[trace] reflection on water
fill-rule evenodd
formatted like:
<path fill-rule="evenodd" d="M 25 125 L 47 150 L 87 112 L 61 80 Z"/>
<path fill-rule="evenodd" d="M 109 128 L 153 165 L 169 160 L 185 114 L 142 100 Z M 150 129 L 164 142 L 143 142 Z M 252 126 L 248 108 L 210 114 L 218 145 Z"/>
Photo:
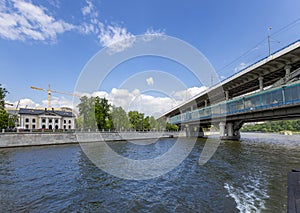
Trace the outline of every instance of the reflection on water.
<path fill-rule="evenodd" d="M 202 166 L 198 165 L 199 155 L 204 146 L 204 141 L 198 140 L 189 156 L 180 165 L 170 172 L 154 179 L 138 181 L 126 180 L 109 175 L 95 166 L 86 156 L 79 145 L 70 145 L 0 149 L 0 212 L 32 211 L 37 212 L 80 211 L 111 212 L 246 212 L 268 211 L 273 212 L 287 212 L 287 172 L 294 168 L 299 168 L 300 158 L 300 136 L 286 136 L 274 134 L 262 134 L 244 133 L 240 142 L 232 141 L 221 142 L 217 151 L 210 161 Z M 174 143 L 175 139 L 163 139 L 155 143 L 143 145 L 121 142 L 114 142 L 109 144 L 111 148 L 124 156 L 134 159 L 148 159 L 162 154 L 170 149 Z"/>

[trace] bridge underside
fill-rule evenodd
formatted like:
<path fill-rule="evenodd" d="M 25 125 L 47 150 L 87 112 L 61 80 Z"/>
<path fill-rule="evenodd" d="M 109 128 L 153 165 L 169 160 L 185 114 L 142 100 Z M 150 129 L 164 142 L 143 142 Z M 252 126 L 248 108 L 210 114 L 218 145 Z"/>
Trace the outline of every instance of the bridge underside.
<path fill-rule="evenodd" d="M 187 137 L 202 137 L 204 136 L 202 128 L 204 127 L 208 127 L 211 125 L 218 126 L 220 130 L 220 138 L 223 139 L 237 140 L 240 139 L 240 129 L 244 123 L 265 121 L 280 120 L 288 120 L 300 118 L 300 103 L 298 104 L 288 105 L 272 107 L 272 108 L 256 110 L 250 110 L 249 112 L 225 116 L 215 116 L 205 119 L 192 121 L 181 123 L 181 129 L 185 128 L 187 132 Z"/>
<path fill-rule="evenodd" d="M 252 122 L 275 120 L 300 118 L 300 40 L 299 40 L 255 63 L 225 80 L 213 86 L 184 103 L 172 109 L 163 115 L 170 123 L 179 125 L 183 128 L 188 129 L 187 135 L 194 136 L 202 136 L 202 127 L 212 125 L 219 126 L 221 138 L 236 139 L 240 137 L 239 131 L 243 123 Z"/>

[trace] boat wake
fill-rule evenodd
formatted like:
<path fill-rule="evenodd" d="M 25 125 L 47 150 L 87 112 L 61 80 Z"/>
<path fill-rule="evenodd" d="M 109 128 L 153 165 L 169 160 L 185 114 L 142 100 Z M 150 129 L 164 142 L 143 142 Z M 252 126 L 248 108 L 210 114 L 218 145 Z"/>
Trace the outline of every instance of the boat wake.
<path fill-rule="evenodd" d="M 262 172 L 258 172 L 260 173 L 253 176 L 249 176 L 247 177 L 243 176 L 242 178 L 245 179 L 240 186 L 235 186 L 234 183 L 226 183 L 225 182 L 224 187 L 228 192 L 230 197 L 231 197 L 235 200 L 236 204 L 236 208 L 241 212 L 260 212 L 265 209 L 265 200 L 269 197 L 267 193 L 266 185 L 266 181 L 261 173 Z"/>

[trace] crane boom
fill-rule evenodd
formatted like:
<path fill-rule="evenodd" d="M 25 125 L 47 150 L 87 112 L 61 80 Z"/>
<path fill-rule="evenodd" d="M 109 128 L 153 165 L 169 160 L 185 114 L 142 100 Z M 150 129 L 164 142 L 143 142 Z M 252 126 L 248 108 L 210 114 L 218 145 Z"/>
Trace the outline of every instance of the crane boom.
<path fill-rule="evenodd" d="M 63 92 L 52 90 L 51 91 L 51 92 L 61 94 L 69 95 L 69 96 L 82 97 L 80 95 L 73 93 Z"/>
<path fill-rule="evenodd" d="M 41 88 L 33 86 L 30 86 L 31 89 L 36 90 L 43 91 L 47 92 L 48 96 L 48 108 L 51 108 L 51 94 L 52 92 L 55 93 L 67 95 L 71 96 L 80 97 L 80 95 L 66 92 L 62 92 L 54 90 L 51 90 L 50 88 L 50 84 L 48 84 L 48 89 Z"/>
<path fill-rule="evenodd" d="M 13 106 L 13 105 L 14 104 L 10 103 L 5 102 L 4 104 L 6 105 Z"/>

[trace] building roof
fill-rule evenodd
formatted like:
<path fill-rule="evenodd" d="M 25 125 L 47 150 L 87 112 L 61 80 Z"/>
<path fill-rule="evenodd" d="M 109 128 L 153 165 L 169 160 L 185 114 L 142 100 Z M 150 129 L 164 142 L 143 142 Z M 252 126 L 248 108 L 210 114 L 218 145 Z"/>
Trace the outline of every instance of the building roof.
<path fill-rule="evenodd" d="M 19 110 L 9 108 L 9 109 L 6 108 L 7 113 L 10 115 L 17 115 Z"/>
<path fill-rule="evenodd" d="M 51 115 L 56 115 L 64 117 L 75 117 L 75 116 L 72 111 L 55 110 L 55 109 L 50 110 L 46 108 L 44 110 L 40 109 L 32 109 L 24 108 L 20 108 L 18 113 L 21 115 L 21 114 L 34 115 L 40 115 L 44 114 Z"/>

